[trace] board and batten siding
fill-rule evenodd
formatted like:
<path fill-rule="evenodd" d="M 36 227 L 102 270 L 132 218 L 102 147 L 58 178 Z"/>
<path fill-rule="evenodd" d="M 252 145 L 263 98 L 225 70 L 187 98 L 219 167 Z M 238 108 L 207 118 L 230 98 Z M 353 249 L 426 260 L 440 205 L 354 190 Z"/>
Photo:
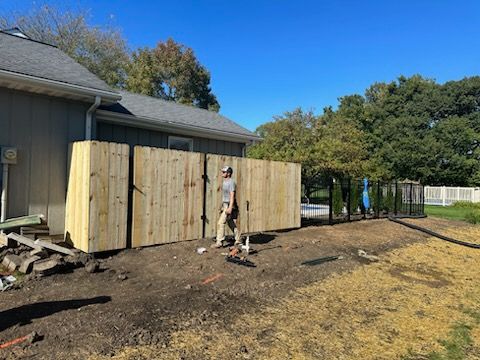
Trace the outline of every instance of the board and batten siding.
<path fill-rule="evenodd" d="M 9 184 L 7 218 L 33 214 L 44 214 L 47 218 L 51 234 L 61 234 L 64 230 L 65 208 L 67 181 L 68 143 L 84 139 L 85 129 L 85 114 L 90 104 L 77 102 L 4 88 L 0 88 L 0 146 L 10 146 L 18 148 L 18 160 L 16 165 L 9 165 Z"/>
<path fill-rule="evenodd" d="M 128 143 L 131 148 L 131 156 L 133 156 L 133 147 L 138 145 L 162 148 L 168 148 L 168 136 L 179 136 L 193 139 L 193 152 L 220 154 L 241 157 L 244 144 L 233 142 L 174 134 L 114 124 L 97 121 L 96 132 L 96 139 L 100 141 L 104 141 L 120 143 Z"/>

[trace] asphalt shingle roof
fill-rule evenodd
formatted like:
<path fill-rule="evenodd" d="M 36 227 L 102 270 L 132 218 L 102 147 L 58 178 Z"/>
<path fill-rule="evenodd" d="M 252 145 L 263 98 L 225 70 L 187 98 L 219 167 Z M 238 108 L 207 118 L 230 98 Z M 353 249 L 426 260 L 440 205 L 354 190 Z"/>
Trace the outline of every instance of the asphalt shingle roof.
<path fill-rule="evenodd" d="M 70 84 L 77 85 L 93 89 L 115 93 L 107 84 L 55 46 L 50 45 L 9 34 L 0 31 L 0 69 L 7 71 Z"/>
<path fill-rule="evenodd" d="M 82 86 L 87 88 L 117 93 L 95 75 L 55 46 L 23 38 L 0 31 L 0 70 L 2 70 L 65 83 Z M 167 123 L 190 126 L 208 130 L 212 130 L 249 137 L 258 137 L 253 133 L 227 118 L 217 113 L 148 96 L 130 93 L 125 91 L 119 91 L 122 98 L 120 102 L 112 105 L 99 107 L 100 109 L 147 118 L 163 123 Z"/>
<path fill-rule="evenodd" d="M 252 137 L 257 137 L 255 134 L 246 129 L 229 119 L 215 112 L 210 111 L 198 108 L 144 95 L 136 94 L 124 91 L 120 91 L 122 98 L 119 103 L 108 106 L 102 106 L 101 109 L 156 120 L 160 123 L 170 123 L 191 126 L 206 129 L 219 131 Z"/>

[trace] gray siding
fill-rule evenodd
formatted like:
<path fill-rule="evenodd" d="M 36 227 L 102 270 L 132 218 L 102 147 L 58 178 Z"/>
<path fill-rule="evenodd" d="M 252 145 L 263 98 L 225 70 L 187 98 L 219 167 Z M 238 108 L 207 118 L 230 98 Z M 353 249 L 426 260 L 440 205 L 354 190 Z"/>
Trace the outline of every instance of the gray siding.
<path fill-rule="evenodd" d="M 64 229 L 65 205 L 67 182 L 67 167 L 68 143 L 84 139 L 85 129 L 85 113 L 89 105 L 61 99 L 12 90 L 0 88 L 0 146 L 12 146 L 18 148 L 18 164 L 10 166 L 7 217 L 13 217 L 39 213 L 46 215 L 52 233 L 63 233 Z"/>
<path fill-rule="evenodd" d="M 168 147 L 168 135 L 177 136 L 188 137 L 190 136 L 179 135 L 142 129 L 107 123 L 97 122 L 96 131 L 96 139 L 103 141 L 108 141 L 122 143 L 128 143 L 131 147 L 138 145 L 166 148 Z M 196 137 L 193 137 L 193 151 L 207 153 L 231 155 L 241 157 L 244 144 L 240 143 Z"/>

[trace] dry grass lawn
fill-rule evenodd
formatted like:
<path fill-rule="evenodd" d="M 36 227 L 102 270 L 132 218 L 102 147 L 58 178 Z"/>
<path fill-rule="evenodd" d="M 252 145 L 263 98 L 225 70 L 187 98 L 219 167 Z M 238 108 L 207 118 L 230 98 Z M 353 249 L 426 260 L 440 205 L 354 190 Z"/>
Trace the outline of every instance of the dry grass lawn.
<path fill-rule="evenodd" d="M 460 246 L 432 238 L 425 242 L 413 244 L 382 255 L 379 262 L 359 267 L 350 272 L 332 276 L 327 279 L 299 289 L 279 302 L 266 304 L 260 312 L 237 317 L 234 323 L 203 332 L 186 330 L 174 333 L 169 346 L 165 348 L 147 347 L 124 348 L 113 358 L 118 360 L 137 359 L 340 359 L 480 359 L 480 250 Z M 480 243 L 480 226 L 447 229 L 446 234 L 469 241 Z"/>

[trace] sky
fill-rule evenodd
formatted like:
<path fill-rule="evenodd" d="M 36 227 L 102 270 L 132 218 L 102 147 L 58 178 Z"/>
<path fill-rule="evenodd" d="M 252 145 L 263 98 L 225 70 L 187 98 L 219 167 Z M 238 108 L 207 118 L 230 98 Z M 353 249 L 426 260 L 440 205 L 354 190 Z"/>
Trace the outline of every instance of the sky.
<path fill-rule="evenodd" d="M 321 114 L 326 106 L 337 106 L 339 97 L 352 94 L 363 94 L 366 88 L 376 82 L 391 82 L 401 75 L 408 76 L 418 74 L 443 82 L 480 74 L 480 1 L 408 0 L 359 1 L 245 0 L 148 1 L 144 0 L 78 0 L 67 2 L 69 8 L 89 9 L 91 25 L 113 25 L 121 30 L 131 49 L 142 47 L 154 47 L 158 41 L 164 41 L 169 37 L 192 48 L 200 62 L 211 72 L 212 88 L 221 105 L 220 113 L 251 130 L 279 115 L 299 107 Z M 46 1 L 0 0 L 0 13 L 14 10 L 24 12 Z M 65 1 L 47 1 L 47 3 L 65 5 Z"/>

